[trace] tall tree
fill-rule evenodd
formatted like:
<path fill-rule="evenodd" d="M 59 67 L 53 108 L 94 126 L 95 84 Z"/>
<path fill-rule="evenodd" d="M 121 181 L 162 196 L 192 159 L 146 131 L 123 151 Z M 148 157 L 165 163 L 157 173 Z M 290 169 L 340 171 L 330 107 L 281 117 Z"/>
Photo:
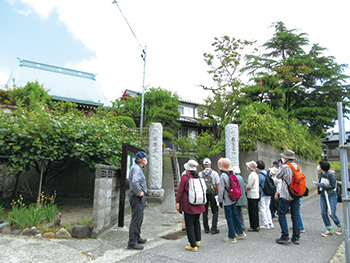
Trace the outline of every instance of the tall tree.
<path fill-rule="evenodd" d="M 282 108 L 287 112 L 289 117 L 298 119 L 300 123 L 306 125 L 312 133 L 320 135 L 329 127 L 333 127 L 337 116 L 336 102 L 343 102 L 344 106 L 344 112 L 348 113 L 350 110 L 349 98 L 350 94 L 350 85 L 345 82 L 350 78 L 343 73 L 347 65 L 336 63 L 335 58 L 331 56 L 325 56 L 323 52 L 327 49 L 317 44 L 313 44 L 309 52 L 305 51 L 309 44 L 308 34 L 304 33 L 297 33 L 296 29 L 288 30 L 283 22 L 272 23 L 275 28 L 275 32 L 272 38 L 263 45 L 267 52 L 260 56 L 252 55 L 248 56 L 248 68 L 255 79 L 256 84 L 243 91 L 245 97 L 251 97 L 253 93 L 263 98 L 262 102 L 276 102 L 275 98 L 282 99 Z M 267 92 L 268 89 L 273 92 Z"/>

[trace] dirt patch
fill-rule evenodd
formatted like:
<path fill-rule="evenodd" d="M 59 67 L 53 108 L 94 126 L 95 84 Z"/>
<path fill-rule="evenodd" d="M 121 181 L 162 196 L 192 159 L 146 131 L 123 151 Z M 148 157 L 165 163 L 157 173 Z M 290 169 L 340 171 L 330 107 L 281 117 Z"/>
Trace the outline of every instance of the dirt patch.
<path fill-rule="evenodd" d="M 184 237 L 185 235 L 186 237 L 186 231 L 177 231 L 175 232 L 169 233 L 163 236 L 159 236 L 162 238 L 169 240 L 176 240 Z"/>

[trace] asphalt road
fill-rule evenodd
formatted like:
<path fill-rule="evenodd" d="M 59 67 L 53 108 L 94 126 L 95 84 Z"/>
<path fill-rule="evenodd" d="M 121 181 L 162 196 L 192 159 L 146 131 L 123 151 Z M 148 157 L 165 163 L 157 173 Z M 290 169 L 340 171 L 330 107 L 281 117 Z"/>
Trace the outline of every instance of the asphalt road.
<path fill-rule="evenodd" d="M 300 245 L 280 245 L 274 242 L 280 235 L 279 221 L 274 221 L 275 229 L 256 232 L 247 232 L 247 238 L 231 244 L 224 243 L 223 239 L 227 236 L 227 228 L 222 209 L 220 209 L 219 224 L 221 233 L 216 235 L 202 233 L 202 245 L 197 252 L 186 251 L 184 247 L 188 245 L 187 237 L 176 240 L 168 240 L 158 237 L 164 234 L 181 229 L 181 216 L 177 214 L 161 214 L 159 205 L 149 205 L 146 209 L 143 227 L 143 236 L 149 240 L 145 246 L 145 251 L 135 251 L 126 249 L 128 234 L 128 228 L 114 228 L 98 239 L 78 240 L 41 239 L 0 235 L 0 262 L 87 262 L 91 261 L 96 262 L 198 262 L 273 262 L 281 261 L 285 263 L 306 262 L 329 262 L 344 239 L 344 235 L 324 238 L 320 235 L 325 229 L 320 214 L 319 198 L 316 194 L 303 201 L 301 212 L 306 233 L 301 233 Z M 337 214 L 343 222 L 342 206 L 338 203 Z M 130 220 L 128 215 L 125 220 L 127 227 Z M 245 225 L 249 225 L 247 215 Z M 290 225 L 290 216 L 288 216 Z"/>

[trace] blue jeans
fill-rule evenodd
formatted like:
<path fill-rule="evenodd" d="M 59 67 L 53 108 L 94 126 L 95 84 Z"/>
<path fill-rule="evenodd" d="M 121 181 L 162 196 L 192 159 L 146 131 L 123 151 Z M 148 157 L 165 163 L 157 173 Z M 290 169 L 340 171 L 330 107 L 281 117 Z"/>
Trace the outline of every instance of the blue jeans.
<path fill-rule="evenodd" d="M 224 210 L 225 216 L 227 222 L 228 228 L 228 237 L 231 238 L 235 238 L 236 236 L 235 232 L 238 234 L 242 234 L 243 232 L 242 226 L 240 221 L 239 219 L 238 212 L 236 204 L 233 204 L 229 206 L 224 206 Z"/>
<path fill-rule="evenodd" d="M 289 240 L 288 224 L 287 225 L 286 215 L 289 208 L 290 206 L 291 213 L 291 217 L 293 225 L 293 232 L 292 239 L 299 239 L 300 237 L 300 223 L 299 212 L 300 206 L 299 199 L 288 200 L 281 198 L 279 199 L 278 218 L 281 229 L 281 238 L 287 240 Z"/>
<path fill-rule="evenodd" d="M 329 204 L 330 204 L 331 214 L 330 216 L 336 225 L 338 226 L 341 224 L 339 219 L 336 214 L 337 198 L 337 194 L 335 193 L 331 193 L 333 194 L 328 194 Z M 331 223 L 329 219 L 327 211 L 328 211 L 325 195 L 321 195 L 320 201 L 321 213 L 322 218 L 325 225 L 327 229 L 331 229 L 332 228 Z"/>
<path fill-rule="evenodd" d="M 301 218 L 300 209 L 302 202 L 302 198 L 299 199 L 299 205 L 300 203 L 298 211 L 299 217 L 300 229 L 304 229 L 302 219 Z"/>

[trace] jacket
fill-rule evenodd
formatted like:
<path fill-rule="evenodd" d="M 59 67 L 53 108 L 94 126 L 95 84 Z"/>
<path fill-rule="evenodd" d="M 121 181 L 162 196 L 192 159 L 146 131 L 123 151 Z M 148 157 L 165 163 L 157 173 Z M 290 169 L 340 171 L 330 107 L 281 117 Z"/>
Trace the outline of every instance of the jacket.
<path fill-rule="evenodd" d="M 324 183 L 323 187 L 322 185 L 322 191 L 319 186 L 319 188 L 321 196 L 324 197 L 325 195 L 324 191 L 327 191 L 328 194 L 331 194 L 336 192 L 336 180 L 334 175 L 329 171 L 327 171 L 327 172 L 323 174 L 321 173 L 318 174 L 318 177 L 319 183 Z M 328 179 L 326 180 L 321 180 L 323 179 Z"/>
<path fill-rule="evenodd" d="M 228 195 L 229 187 L 229 175 L 223 172 L 220 177 L 220 181 L 218 197 L 218 201 L 219 203 L 223 203 L 224 206 L 229 206 L 236 203 L 230 199 Z"/>
<path fill-rule="evenodd" d="M 236 175 L 236 176 L 240 184 L 242 194 L 241 198 L 237 201 L 236 205 L 239 206 L 247 206 L 247 200 L 245 191 L 244 186 L 244 181 L 241 175 L 237 174 Z"/>
<path fill-rule="evenodd" d="M 258 199 L 260 198 L 259 193 L 259 177 L 257 173 L 255 172 L 251 172 L 248 177 L 247 185 L 246 186 L 247 194 L 247 198 L 252 199 Z"/>
<path fill-rule="evenodd" d="M 146 179 L 144 175 L 143 169 L 139 164 L 135 164 L 131 166 L 129 173 L 129 181 L 130 191 L 136 195 L 140 195 L 141 194 L 141 190 L 144 191 L 145 195 L 147 192 L 147 186 Z"/>
<path fill-rule="evenodd" d="M 189 184 L 189 180 L 187 176 L 187 174 L 190 178 L 194 178 L 193 177 L 190 173 L 186 173 L 181 176 L 180 186 L 179 184 L 176 200 L 176 203 L 179 203 L 179 212 L 184 212 L 188 214 L 200 214 L 204 212 L 205 208 L 204 204 L 198 205 L 194 205 L 190 204 L 188 198 Z"/>
<path fill-rule="evenodd" d="M 262 197 L 266 196 L 263 191 L 263 186 L 264 188 L 267 173 L 266 170 L 263 169 L 258 172 L 259 180 L 259 192 L 261 196 Z"/>
<path fill-rule="evenodd" d="M 293 200 L 289 193 L 288 188 L 291 183 L 293 174 L 293 170 L 286 164 L 283 164 L 278 170 L 275 177 L 282 180 L 279 195 L 280 193 L 279 197 L 288 200 Z M 288 163 L 291 163 L 297 170 L 297 164 L 293 161 L 295 160 L 289 160 Z"/>

